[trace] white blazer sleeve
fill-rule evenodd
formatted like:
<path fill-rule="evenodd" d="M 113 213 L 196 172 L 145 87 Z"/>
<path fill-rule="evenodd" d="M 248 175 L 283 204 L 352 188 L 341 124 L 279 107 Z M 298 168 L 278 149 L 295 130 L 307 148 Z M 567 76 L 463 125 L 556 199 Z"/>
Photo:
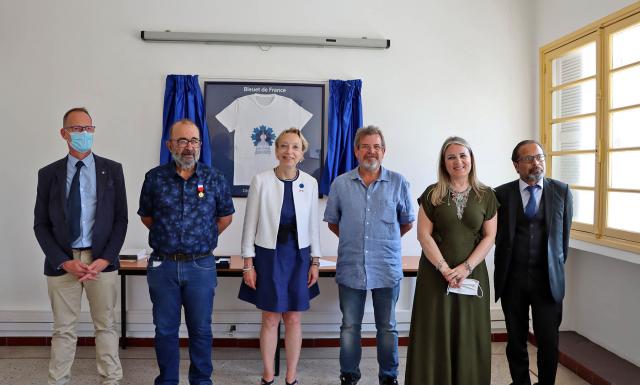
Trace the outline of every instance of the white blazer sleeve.
<path fill-rule="evenodd" d="M 254 176 L 251 182 L 247 198 L 241 243 L 241 254 L 243 258 L 251 257 L 255 257 L 255 242 L 260 210 L 260 200 L 261 189 L 259 185 L 257 176 Z"/>
<path fill-rule="evenodd" d="M 311 199 L 309 231 L 310 240 L 311 248 L 310 252 L 312 257 L 321 257 L 320 243 L 319 226 L 319 219 L 318 206 L 319 198 L 317 181 L 313 178 L 309 178 L 312 180 L 312 192 Z"/>

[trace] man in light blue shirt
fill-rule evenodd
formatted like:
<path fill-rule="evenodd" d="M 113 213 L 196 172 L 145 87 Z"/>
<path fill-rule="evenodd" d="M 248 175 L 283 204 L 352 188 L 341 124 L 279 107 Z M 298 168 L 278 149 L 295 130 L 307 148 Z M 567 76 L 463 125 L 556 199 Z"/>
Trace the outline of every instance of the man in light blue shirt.
<path fill-rule="evenodd" d="M 96 204 L 96 172 L 94 154 L 91 151 L 87 156 L 82 159 L 83 165 L 80 169 L 79 181 L 81 201 L 80 228 L 80 236 L 71 242 L 71 248 L 76 249 L 89 248 L 92 244 L 93 229 L 95 220 Z M 67 158 L 66 196 L 69 196 L 71 185 L 77 169 L 77 163 L 81 160 L 74 155 L 74 152 L 70 152 Z"/>
<path fill-rule="evenodd" d="M 379 367 L 378 377 L 381 385 L 397 385 L 398 351 L 398 334 L 396 329 L 395 310 L 402 274 L 401 236 L 411 229 L 415 216 L 409 190 L 409 184 L 402 175 L 382 167 L 381 162 L 385 154 L 384 136 L 378 127 L 369 126 L 360 129 L 356 132 L 354 151 L 360 166 L 336 178 L 332 184 L 324 216 L 330 230 L 339 237 L 338 256 L 336 271 L 336 278 L 339 288 L 340 307 L 343 315 L 340 339 L 340 377 L 342 385 L 356 385 L 361 376 L 359 366 L 361 355 L 361 327 L 367 290 L 371 290 L 377 331 L 377 352 Z"/>
<path fill-rule="evenodd" d="M 47 383 L 51 385 L 68 384 L 71 380 L 71 369 L 74 359 L 77 342 L 77 325 L 81 312 L 82 295 L 85 291 L 90 308 L 95 331 L 96 363 L 100 385 L 118 385 L 123 377 L 118 348 L 118 334 L 116 330 L 116 312 L 119 253 L 125 239 L 128 222 L 128 214 L 124 177 L 121 164 L 94 154 L 92 149 L 95 127 L 88 111 L 80 106 L 71 109 L 64 114 L 60 134 L 68 149 L 68 155 L 39 170 L 36 200 L 34 211 L 34 232 L 44 254 L 44 272 L 47 278 L 47 286 L 53 314 L 53 331 Z M 98 383 L 97 379 L 86 382 Z"/>

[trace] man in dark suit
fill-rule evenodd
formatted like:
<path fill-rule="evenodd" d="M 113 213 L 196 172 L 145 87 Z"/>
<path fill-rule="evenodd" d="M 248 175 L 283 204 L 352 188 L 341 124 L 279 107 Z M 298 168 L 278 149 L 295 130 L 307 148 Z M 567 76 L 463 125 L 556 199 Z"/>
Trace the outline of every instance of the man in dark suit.
<path fill-rule="evenodd" d="M 565 291 L 564 266 L 567 256 L 573 206 L 571 193 L 567 184 L 545 177 L 545 155 L 540 144 L 533 140 L 525 140 L 517 144 L 512 153 L 512 160 L 519 179 L 496 188 L 496 196 L 501 205 L 498 211 L 498 227 L 495 251 L 495 272 L 494 279 L 496 302 L 500 297 L 508 333 L 507 354 L 513 385 L 530 385 L 527 346 L 529 327 L 529 308 L 531 307 L 533 329 L 537 342 L 538 385 L 550 385 L 555 383 L 558 358 L 559 327 L 562 317 L 562 302 Z"/>
<path fill-rule="evenodd" d="M 127 206 L 123 170 L 120 164 L 93 154 L 91 150 L 95 128 L 86 108 L 73 108 L 64 115 L 60 134 L 67 143 L 68 149 L 67 156 L 39 170 L 36 202 L 34 213 L 34 229 L 36 237 L 45 255 L 44 269 L 54 320 L 48 379 L 48 384 L 65 384 L 69 382 L 77 338 L 76 325 L 80 313 L 82 292 L 86 291 L 95 330 L 96 360 L 101 385 L 118 384 L 122 378 L 122 370 L 118 354 L 118 335 L 116 331 L 115 309 L 117 294 L 117 272 L 119 265 L 119 253 L 125 238 L 127 226 Z"/>

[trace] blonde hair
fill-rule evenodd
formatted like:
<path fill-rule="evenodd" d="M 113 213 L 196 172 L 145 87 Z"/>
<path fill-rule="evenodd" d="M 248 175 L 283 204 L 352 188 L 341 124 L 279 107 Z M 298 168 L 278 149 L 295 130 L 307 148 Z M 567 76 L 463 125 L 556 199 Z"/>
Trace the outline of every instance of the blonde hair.
<path fill-rule="evenodd" d="M 302 144 L 302 150 L 304 154 L 307 150 L 309 145 L 308 142 L 301 132 L 302 131 L 297 128 L 293 127 L 288 129 L 281 132 L 278 136 L 275 141 L 275 145 L 277 149 L 279 143 L 284 135 L 289 134 L 294 134 L 298 136 L 301 140 Z"/>
<path fill-rule="evenodd" d="M 460 137 L 453 136 L 446 139 L 441 148 L 438 169 L 438 180 L 435 186 L 430 193 L 430 200 L 433 205 L 436 206 L 444 203 L 444 198 L 448 196 L 449 192 L 449 186 L 451 182 L 449 174 L 446 169 L 445 158 L 445 153 L 448 147 L 455 144 L 463 146 L 468 150 L 471 158 L 471 169 L 468 176 L 468 180 L 469 184 L 480 200 L 488 187 L 479 181 L 477 177 L 475 159 L 472 149 L 466 140 Z"/>

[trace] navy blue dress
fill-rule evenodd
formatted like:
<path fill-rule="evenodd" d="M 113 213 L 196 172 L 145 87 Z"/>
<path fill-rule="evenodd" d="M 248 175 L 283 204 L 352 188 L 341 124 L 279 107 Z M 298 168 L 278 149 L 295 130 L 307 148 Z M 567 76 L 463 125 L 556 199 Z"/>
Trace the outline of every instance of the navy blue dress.
<path fill-rule="evenodd" d="M 239 293 L 238 298 L 251 303 L 261 310 L 271 312 L 304 311 L 310 308 L 310 300 L 319 294 L 319 288 L 317 283 L 311 287 L 307 287 L 308 272 L 310 267 L 310 246 L 300 249 L 297 242 L 295 209 L 292 188 L 293 181 L 281 181 L 284 185 L 284 197 L 281 211 L 279 235 L 275 250 L 265 248 L 255 245 L 254 267 L 257 274 L 256 291 L 242 282 Z"/>

